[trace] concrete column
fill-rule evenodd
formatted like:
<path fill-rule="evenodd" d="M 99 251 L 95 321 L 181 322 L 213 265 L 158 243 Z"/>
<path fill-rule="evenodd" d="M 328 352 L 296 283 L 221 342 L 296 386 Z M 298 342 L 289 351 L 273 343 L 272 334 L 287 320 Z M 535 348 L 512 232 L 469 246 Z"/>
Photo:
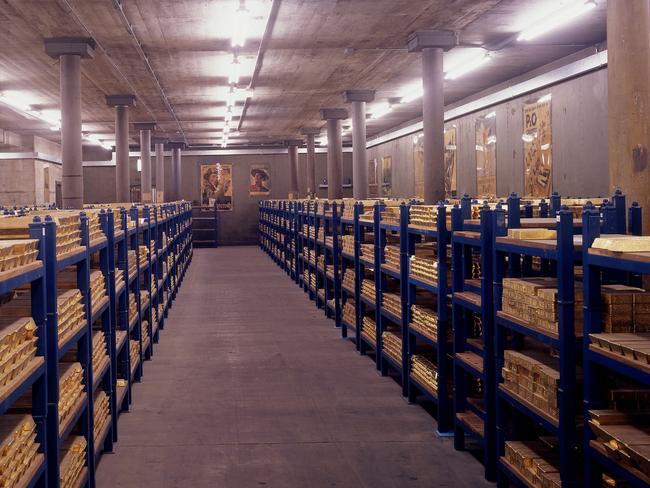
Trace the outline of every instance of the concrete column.
<path fill-rule="evenodd" d="M 130 172 L 129 149 L 129 115 L 128 111 L 129 107 L 135 106 L 135 96 L 131 95 L 111 95 L 106 97 L 107 104 L 116 109 L 115 128 L 115 135 L 116 143 L 115 147 L 116 161 L 116 201 L 122 203 L 130 202 Z"/>
<path fill-rule="evenodd" d="M 94 54 L 94 40 L 87 38 L 52 38 L 45 40 L 45 50 L 48 55 L 60 61 L 61 132 L 62 160 L 62 192 L 64 208 L 75 209 L 83 209 L 82 134 L 81 99 L 81 82 L 80 67 L 82 58 L 91 58 Z"/>
<path fill-rule="evenodd" d="M 136 130 L 139 130 L 140 134 L 140 148 L 141 170 L 141 188 L 142 202 L 149 203 L 153 201 L 152 188 L 152 175 L 151 152 L 151 131 L 155 129 L 155 123 L 135 123 L 134 125 Z"/>
<path fill-rule="evenodd" d="M 352 104 L 353 173 L 353 195 L 356 200 L 368 199 L 368 176 L 367 153 L 366 146 L 367 142 L 366 131 L 366 103 L 374 101 L 375 92 L 371 90 L 349 90 L 343 93 L 345 102 Z"/>
<path fill-rule="evenodd" d="M 327 166 L 328 192 L 328 199 L 339 199 L 343 197 L 342 186 L 342 162 L 343 158 L 341 120 L 345 119 L 349 116 L 347 110 L 338 108 L 330 108 L 326 109 L 321 109 L 321 118 L 327 121 L 328 155 Z"/>
<path fill-rule="evenodd" d="M 408 39 L 408 46 L 409 52 L 422 52 L 423 80 L 423 94 L 422 101 L 423 105 L 424 165 L 423 171 L 424 183 L 424 204 L 434 204 L 445 198 L 444 176 L 445 172 L 444 159 L 444 100 L 443 85 L 444 81 L 443 64 L 443 51 L 456 45 L 455 33 L 448 31 L 421 31 L 414 34 Z"/>
<path fill-rule="evenodd" d="M 608 149 L 610 186 L 611 190 L 620 189 L 628 196 L 628 204 L 637 200 L 643 209 L 643 234 L 650 234 L 650 171 L 649 163 L 650 125 L 650 4 L 647 0 L 608 0 L 607 5 L 608 92 Z"/>
<path fill-rule="evenodd" d="M 161 203 L 165 202 L 165 186 L 164 144 L 168 141 L 164 138 L 154 137 L 155 151 L 156 160 L 155 169 L 156 202 Z"/>
<path fill-rule="evenodd" d="M 306 170 L 307 178 L 307 187 L 306 194 L 311 197 L 315 196 L 317 187 L 316 180 L 315 148 L 315 135 L 320 134 L 321 129 L 317 128 L 303 128 L 300 133 L 306 136 L 307 142 L 307 165 Z"/>
<path fill-rule="evenodd" d="M 298 148 L 302 142 L 301 140 L 288 140 L 284 142 L 288 148 L 290 175 L 289 198 L 298 198 L 299 196 L 298 164 Z"/>
<path fill-rule="evenodd" d="M 172 201 L 177 201 L 182 199 L 182 161 L 181 150 L 186 146 L 181 142 L 171 142 L 170 145 L 172 152 L 172 182 L 173 194 L 169 200 Z"/>

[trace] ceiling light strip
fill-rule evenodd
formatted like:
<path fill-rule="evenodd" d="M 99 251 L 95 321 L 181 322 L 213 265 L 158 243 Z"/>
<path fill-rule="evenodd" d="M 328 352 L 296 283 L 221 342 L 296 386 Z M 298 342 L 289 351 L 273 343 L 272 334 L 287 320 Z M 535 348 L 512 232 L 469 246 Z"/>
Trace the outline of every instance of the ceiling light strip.
<path fill-rule="evenodd" d="M 605 50 L 579 60 L 530 79 L 513 85 L 477 99 L 458 106 L 445 111 L 444 118 L 446 122 L 509 100 L 564 81 L 607 66 L 607 51 Z M 422 130 L 423 126 L 421 121 L 390 132 L 381 136 L 369 139 L 367 143 L 367 149 L 378 145 Z"/>

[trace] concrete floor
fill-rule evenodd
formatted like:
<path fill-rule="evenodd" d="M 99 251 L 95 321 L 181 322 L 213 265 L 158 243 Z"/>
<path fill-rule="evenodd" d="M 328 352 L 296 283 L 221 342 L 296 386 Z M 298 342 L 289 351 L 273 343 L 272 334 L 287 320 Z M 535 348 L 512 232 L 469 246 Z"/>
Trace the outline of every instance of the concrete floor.
<path fill-rule="evenodd" d="M 355 352 L 352 342 L 341 339 L 333 324 L 273 262 L 255 246 L 196 250 L 193 261 L 155 350 L 153 361 L 145 363 L 143 383 L 135 385 L 133 409 L 119 418 L 119 438 L 114 454 L 104 454 L 97 471 L 98 487 L 316 487 L 470 487 L 491 486 L 483 480 L 482 467 L 469 453 L 454 451 L 451 440 L 435 437 L 435 421 L 423 408 L 406 404 L 394 379 L 379 377 L 371 361 Z"/>

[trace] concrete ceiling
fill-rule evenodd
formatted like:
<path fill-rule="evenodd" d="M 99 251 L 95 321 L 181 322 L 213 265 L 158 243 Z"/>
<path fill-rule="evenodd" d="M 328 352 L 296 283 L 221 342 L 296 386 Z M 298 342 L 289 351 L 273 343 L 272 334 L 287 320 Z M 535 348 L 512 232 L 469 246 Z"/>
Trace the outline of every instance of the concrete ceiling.
<path fill-rule="evenodd" d="M 239 86 L 254 88 L 254 97 L 237 105 L 234 120 L 239 123 L 239 133 L 230 138 L 231 145 L 273 143 L 299 135 L 301 127 L 321 127 L 320 107 L 344 107 L 341 93 L 347 89 L 377 89 L 377 102 L 397 96 L 403 87 L 421 78 L 420 55 L 405 52 L 406 37 L 415 30 L 440 29 L 460 31 L 460 46 L 483 46 L 492 49 L 491 60 L 479 70 L 445 84 L 445 102 L 451 103 L 606 39 L 606 0 L 598 0 L 597 7 L 573 23 L 529 43 L 504 42 L 519 30 L 522 16 L 540 6 L 540 0 L 247 0 L 246 4 L 254 17 L 252 29 L 255 33 L 240 51 L 241 73 Z M 225 112 L 232 18 L 228 17 L 238 2 L 231 0 L 0 0 L 0 92 L 27 95 L 42 110 L 59 110 L 59 64 L 44 53 L 43 40 L 48 37 L 67 36 L 93 37 L 99 45 L 94 59 L 82 62 L 83 129 L 113 141 L 113 110 L 105 105 L 105 95 L 129 93 L 137 95 L 137 107 L 131 111 L 131 121 L 156 121 L 160 133 L 195 146 L 219 145 Z M 59 135 L 43 123 L 0 106 L 0 128 L 57 140 Z M 398 106 L 390 114 L 368 123 L 369 136 L 421 116 L 420 99 Z M 137 134 L 132 130 L 133 142 L 137 143 Z"/>

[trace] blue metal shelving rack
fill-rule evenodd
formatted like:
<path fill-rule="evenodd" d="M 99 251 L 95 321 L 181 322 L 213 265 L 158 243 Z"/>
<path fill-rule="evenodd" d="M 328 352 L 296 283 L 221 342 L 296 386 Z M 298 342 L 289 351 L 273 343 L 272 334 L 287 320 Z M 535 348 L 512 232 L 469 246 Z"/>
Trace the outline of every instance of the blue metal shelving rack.
<path fill-rule="evenodd" d="M 379 367 L 382 375 L 387 376 L 389 369 L 393 369 L 399 376 L 403 396 L 408 397 L 407 334 L 407 326 L 408 322 L 405 318 L 407 298 L 407 294 L 403 285 L 407 282 L 403 272 L 408 268 L 404 264 L 405 247 L 407 240 L 407 231 L 403 224 L 407 207 L 403 205 L 400 209 L 400 224 L 384 223 L 381 217 L 385 207 L 377 203 L 375 210 L 375 272 L 377 299 L 377 351 L 381 351 L 379 362 Z M 392 323 L 400 328 L 400 334 L 402 342 L 402 353 L 399 364 L 383 350 L 383 340 L 381 335 L 387 328 L 388 323 Z M 400 270 L 395 270 L 385 264 L 385 248 L 388 241 L 387 237 L 388 233 L 400 236 Z M 400 316 L 396 315 L 383 306 L 384 294 L 389 290 L 388 283 L 392 280 L 397 281 L 399 285 L 400 299 Z"/>
<path fill-rule="evenodd" d="M 585 486 L 599 482 L 601 474 L 604 472 L 632 487 L 646 487 L 650 485 L 650 477 L 635 469 L 621 464 L 607 455 L 603 448 L 594 440 L 589 425 L 589 410 L 607 408 L 606 388 L 601 378 L 612 375 L 643 388 L 650 388 L 650 369 L 621 356 L 609 354 L 605 351 L 591 347 L 589 337 L 591 333 L 602 333 L 601 316 L 601 285 L 607 278 L 614 277 L 616 281 L 637 286 L 638 275 L 650 274 L 650 260 L 642 253 L 615 253 L 601 250 L 591 249 L 594 239 L 600 236 L 600 218 L 596 209 L 588 208 L 583 212 L 583 246 L 582 250 L 584 298 L 584 338 L 583 342 L 584 404 L 584 480 Z M 628 212 L 630 233 L 641 235 L 641 208 L 634 202 Z M 619 206 L 615 229 L 610 229 L 623 234 L 625 229 Z"/>
<path fill-rule="evenodd" d="M 360 315 L 357 309 L 359 298 L 356 292 L 356 284 L 354 289 L 347 288 L 343 282 L 343 277 L 347 269 L 354 275 L 356 280 L 356 268 L 355 264 L 358 259 L 355 252 L 351 254 L 344 252 L 343 247 L 343 236 L 352 236 L 355 240 L 355 223 L 359 217 L 359 205 L 353 204 L 352 220 L 344 218 L 345 207 L 346 203 L 341 204 L 340 216 L 337 227 L 335 226 L 336 245 L 340 256 L 340 270 L 338 282 L 339 294 L 338 305 L 340 312 L 337 317 L 338 323 L 341 329 L 341 335 L 344 339 L 348 337 L 351 330 L 354 334 L 350 337 L 359 351 L 359 335 L 358 322 L 356 318 Z M 355 324 L 350 323 L 343 318 L 343 310 L 348 300 L 352 300 L 355 304 Z M 358 248 L 355 243 L 354 249 Z"/>
<path fill-rule="evenodd" d="M 86 465 L 79 476 L 81 486 L 94 486 L 94 441 L 92 433 L 93 418 L 92 405 L 93 378 L 90 356 L 91 310 L 89 283 L 88 223 L 86 215 L 81 212 L 81 246 L 63 256 L 56 256 L 56 224 L 50 217 L 46 217 L 44 222 L 45 248 L 46 297 L 47 323 L 47 350 L 46 354 L 48 410 L 46 419 L 47 431 L 46 447 L 47 451 L 48 479 L 50 483 L 58 484 L 59 476 L 59 464 L 61 459 L 60 448 L 75 427 L 87 441 L 86 458 Z M 77 285 L 82 294 L 85 313 L 85 323 L 60 345 L 58 338 L 57 284 L 57 274 L 69 266 L 76 267 Z M 74 346 L 77 350 L 77 358 L 83 369 L 83 383 L 84 391 L 65 424 L 60 424 L 58 407 L 59 395 L 59 359 Z"/>
<path fill-rule="evenodd" d="M 452 350 L 450 318 L 448 312 L 450 286 L 447 282 L 447 250 L 451 240 L 451 233 L 446 224 L 446 206 L 440 203 L 437 207 L 437 227 L 433 230 L 410 225 L 409 207 L 404 206 L 401 211 L 401 234 L 408 236 L 405 245 L 401 247 L 402 257 L 401 261 L 403 286 L 404 293 L 407 297 L 404 314 L 404 321 L 406 325 L 406 361 L 409 402 L 414 403 L 418 394 L 424 395 L 427 399 L 434 402 L 437 406 L 438 435 L 446 436 L 453 432 L 453 402 L 448 386 L 452 371 L 450 360 Z M 412 305 L 417 304 L 416 295 L 417 289 L 424 290 L 432 294 L 435 299 L 438 320 L 436 338 L 422 334 L 410 327 Z M 429 390 L 410 374 L 412 356 L 419 352 L 420 344 L 433 347 L 438 371 L 438 386 L 437 395 L 433 395 Z M 438 279 L 437 283 L 410 275 L 410 259 L 415 253 L 415 244 L 426 240 L 433 242 L 436 248 L 438 272 Z"/>
<path fill-rule="evenodd" d="M 560 474 L 564 487 L 577 486 L 576 476 L 578 472 L 577 439 L 575 418 L 577 413 L 576 404 L 579 397 L 576 378 L 577 353 L 580 347 L 581 337 L 575 333 L 574 314 L 575 286 L 574 264 L 580 261 L 580 250 L 574 243 L 574 228 L 572 213 L 565 208 L 557 212 L 557 243 L 550 244 L 540 241 L 523 241 L 506 238 L 505 217 L 502 211 L 495 211 L 493 218 L 494 248 L 494 284 L 496 363 L 497 395 L 496 411 L 497 431 L 498 481 L 500 486 L 507 486 L 511 481 L 520 486 L 522 480 L 503 457 L 505 441 L 516 436 L 518 432 L 535 433 L 530 426 L 531 421 L 535 428 L 559 438 Z M 551 261 L 554 265 L 558 282 L 557 298 L 559 325 L 557 334 L 545 331 L 509 316 L 500 314 L 502 287 L 502 280 L 505 274 L 507 256 L 536 256 Z M 549 416 L 500 384 L 504 353 L 507 343 L 507 332 L 513 335 L 513 345 L 522 345 L 524 337 L 554 348 L 559 352 L 560 381 L 558 391 L 559 419 Z M 519 428 L 525 421 L 528 429 Z M 512 426 L 507 421 L 510 416 Z"/>
<path fill-rule="evenodd" d="M 492 210 L 486 205 L 481 208 L 480 225 L 464 223 L 469 214 L 468 198 L 463 198 L 461 206 L 451 209 L 453 233 L 451 237 L 452 253 L 452 313 L 454 332 L 453 376 L 454 380 L 454 447 L 459 450 L 465 448 L 465 435 L 473 438 L 481 448 L 486 480 L 494 480 L 496 467 L 495 430 L 494 344 L 492 306 Z M 472 251 L 480 251 L 480 279 L 472 279 Z M 477 391 L 478 396 L 469 396 L 471 379 L 480 381 L 481 391 Z M 471 332 L 477 317 L 481 322 L 481 330 Z M 469 417 L 474 419 L 475 425 L 468 422 Z M 482 423 L 482 430 L 477 429 L 478 423 Z"/>
<path fill-rule="evenodd" d="M 47 423 L 48 404 L 47 387 L 47 341 L 48 341 L 46 304 L 47 300 L 46 272 L 47 248 L 43 222 L 37 216 L 29 227 L 29 238 L 39 240 L 37 262 L 0 274 L 0 295 L 11 292 L 20 287 L 29 286 L 30 290 L 32 317 L 36 326 L 36 357 L 12 383 L 3 389 L 0 399 L 0 415 L 5 413 L 26 393 L 31 389 L 31 414 L 36 424 L 36 441 L 39 445 L 38 454 L 28 472 L 24 475 L 29 487 L 50 487 L 49 474 L 48 435 L 49 427 Z"/>

